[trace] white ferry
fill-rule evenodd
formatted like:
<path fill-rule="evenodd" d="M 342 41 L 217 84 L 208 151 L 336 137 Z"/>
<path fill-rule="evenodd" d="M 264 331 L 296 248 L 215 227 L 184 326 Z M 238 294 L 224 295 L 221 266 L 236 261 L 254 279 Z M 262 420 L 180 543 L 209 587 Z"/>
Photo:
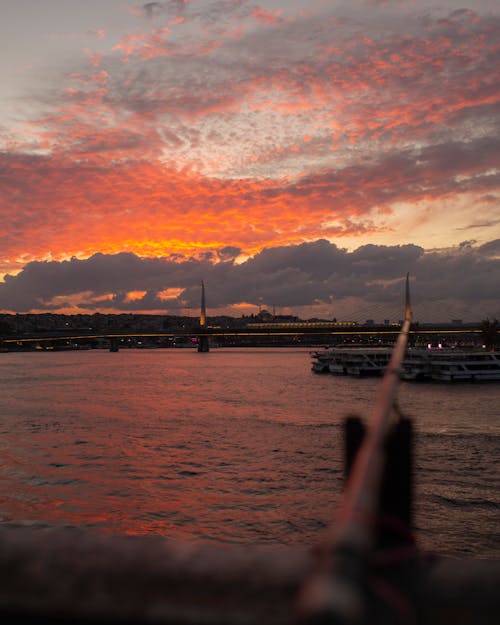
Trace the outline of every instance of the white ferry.
<path fill-rule="evenodd" d="M 312 371 L 315 373 L 329 373 L 329 367 L 331 356 L 330 354 L 331 350 L 326 348 L 324 351 L 317 351 L 312 354 L 313 361 L 312 364 Z"/>
<path fill-rule="evenodd" d="M 429 350 L 420 348 L 414 349 L 409 348 L 407 351 L 404 359 L 402 365 L 400 376 L 402 380 L 411 381 L 422 381 L 430 379 L 431 369 L 431 353 Z"/>
<path fill-rule="evenodd" d="M 494 352 L 482 350 L 427 349 L 409 348 L 403 362 L 401 372 L 401 379 L 408 381 L 421 381 L 428 380 L 454 382 L 465 381 L 500 381 L 500 352 Z M 367 376 L 381 376 L 390 360 L 391 350 L 387 348 L 365 347 L 332 348 L 313 354 L 312 371 L 324 373 L 328 372 L 338 375 L 349 375 L 358 377 Z"/>
<path fill-rule="evenodd" d="M 500 381 L 500 352 L 476 351 L 447 351 L 442 353 L 432 352 L 430 359 L 430 379 L 440 381 L 489 381 L 496 380 Z"/>
<path fill-rule="evenodd" d="M 314 360 L 312 366 L 313 372 L 325 372 L 326 367 L 330 373 L 338 375 L 365 376 L 381 376 L 389 361 L 391 354 L 391 350 L 387 348 L 368 347 L 364 348 L 355 347 L 349 348 L 331 348 L 322 352 L 316 352 L 313 356 Z"/>

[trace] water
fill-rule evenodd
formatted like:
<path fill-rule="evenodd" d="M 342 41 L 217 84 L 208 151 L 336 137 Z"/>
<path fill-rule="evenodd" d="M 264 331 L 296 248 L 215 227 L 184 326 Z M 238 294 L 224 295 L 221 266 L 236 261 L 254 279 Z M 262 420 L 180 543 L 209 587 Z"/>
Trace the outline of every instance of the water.
<path fill-rule="evenodd" d="M 213 350 L 206 355 L 187 349 L 38 353 L 12 353 L 0 355 L 0 374 L 2 381 L 0 441 L 0 522 L 6 525 L 54 526 L 82 526 L 109 533 L 157 534 L 171 538 L 211 540 L 227 543 L 312 545 L 320 540 L 334 513 L 342 487 L 342 420 L 347 413 L 368 414 L 380 380 L 313 375 L 307 350 L 277 349 Z M 416 526 L 420 546 L 448 556 L 499 557 L 498 523 L 500 503 L 498 474 L 500 383 L 458 386 L 402 383 L 399 395 L 401 410 L 414 418 L 417 431 L 416 458 Z"/>

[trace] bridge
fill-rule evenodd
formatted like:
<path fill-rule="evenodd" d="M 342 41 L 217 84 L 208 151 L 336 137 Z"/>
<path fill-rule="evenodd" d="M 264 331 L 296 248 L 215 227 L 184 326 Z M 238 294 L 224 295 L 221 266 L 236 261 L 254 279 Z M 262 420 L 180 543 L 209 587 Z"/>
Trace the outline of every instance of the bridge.
<path fill-rule="evenodd" d="M 57 349 L 65 346 L 88 345 L 97 342 L 107 341 L 115 352 L 119 347 L 144 345 L 144 341 L 156 345 L 167 346 L 190 345 L 197 348 L 200 353 L 207 353 L 214 344 L 221 346 L 284 345 L 300 345 L 309 346 L 333 344 L 343 340 L 353 339 L 363 342 L 385 341 L 393 344 L 403 323 L 361 324 L 354 322 L 322 321 L 306 321 L 284 322 L 277 321 L 261 322 L 250 321 L 239 327 L 225 327 L 210 325 L 206 309 L 205 284 L 202 280 L 201 287 L 200 313 L 197 323 L 193 323 L 192 327 L 163 332 L 130 331 L 106 332 L 85 332 L 57 331 L 6 336 L 0 342 L 4 350 L 13 350 L 38 346 L 40 350 L 48 347 Z M 477 341 L 482 331 L 480 322 L 469 324 L 456 323 L 442 324 L 426 324 L 412 323 L 409 332 L 409 342 L 431 342 L 439 340 L 468 338 Z"/>
<path fill-rule="evenodd" d="M 193 342 L 200 352 L 209 352 L 211 341 L 217 341 L 217 345 L 254 345 L 264 342 L 273 344 L 269 339 L 275 338 L 274 344 L 285 345 L 290 344 L 314 345 L 335 343 L 343 339 L 356 338 L 363 342 L 378 339 L 393 343 L 398 335 L 399 327 L 393 326 L 341 326 L 332 324 L 320 326 L 299 323 L 291 324 L 254 324 L 259 327 L 223 328 L 207 326 L 172 332 L 115 332 L 62 333 L 54 332 L 27 334 L 20 336 L 6 336 L 0 343 L 7 350 L 38 345 L 43 349 L 45 345 L 57 346 L 67 344 L 89 344 L 103 340 L 123 346 L 128 341 L 134 342 L 148 340 L 153 343 L 160 343 L 164 340 L 164 346 L 179 345 L 178 341 Z M 478 341 L 482 331 L 479 323 L 462 327 L 450 325 L 428 325 L 412 328 L 409 333 L 410 341 L 435 341 L 437 337 L 444 339 L 448 338 L 475 337 Z"/>

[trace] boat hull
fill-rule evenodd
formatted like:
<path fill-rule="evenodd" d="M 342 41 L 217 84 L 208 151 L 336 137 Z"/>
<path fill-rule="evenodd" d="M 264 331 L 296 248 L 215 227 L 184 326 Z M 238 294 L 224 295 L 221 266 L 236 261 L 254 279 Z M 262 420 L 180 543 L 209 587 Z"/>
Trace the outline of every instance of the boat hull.
<path fill-rule="evenodd" d="M 430 381 L 456 383 L 467 382 L 484 382 L 500 381 L 500 352 L 489 352 L 481 349 L 471 350 L 430 350 L 417 348 L 408 350 L 401 370 L 401 379 L 407 381 Z M 317 373 L 330 373 L 336 375 L 348 375 L 354 377 L 376 377 L 382 375 L 390 359 L 391 351 L 383 348 L 332 348 L 321 352 L 317 352 L 313 355 L 314 359 L 312 370 Z"/>

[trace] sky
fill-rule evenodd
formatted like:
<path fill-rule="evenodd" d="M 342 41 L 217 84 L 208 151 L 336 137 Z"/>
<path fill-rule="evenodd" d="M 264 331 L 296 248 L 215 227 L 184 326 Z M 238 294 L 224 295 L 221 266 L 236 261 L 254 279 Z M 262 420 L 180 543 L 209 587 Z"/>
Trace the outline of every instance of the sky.
<path fill-rule="evenodd" d="M 500 71 L 500 9 L 497 0 L 170 0 L 135 4 L 126 0 L 0 0 L 0 39 L 3 45 L 0 68 L 0 312 L 136 312 L 194 314 L 199 306 L 201 279 L 206 285 L 208 314 L 251 314 L 264 307 L 277 313 L 330 319 L 401 318 L 405 273 L 410 272 L 414 317 L 420 321 L 500 319 Z"/>

